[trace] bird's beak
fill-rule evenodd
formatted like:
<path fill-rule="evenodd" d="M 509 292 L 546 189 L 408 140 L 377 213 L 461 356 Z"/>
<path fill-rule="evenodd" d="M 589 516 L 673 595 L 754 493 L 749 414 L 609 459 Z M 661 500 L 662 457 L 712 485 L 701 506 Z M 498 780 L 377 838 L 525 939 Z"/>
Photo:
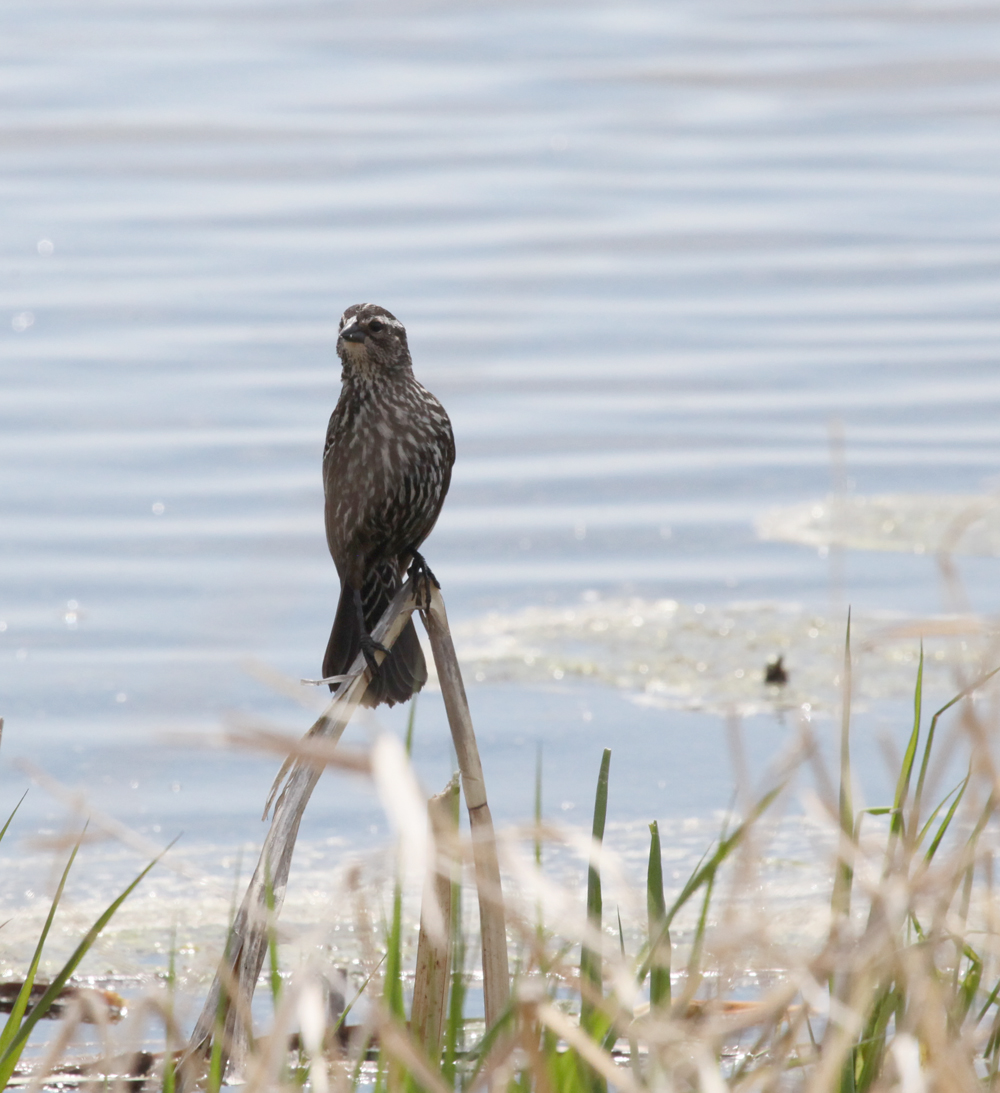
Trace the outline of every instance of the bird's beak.
<path fill-rule="evenodd" d="M 356 322 L 342 330 L 339 336 L 346 341 L 359 343 L 363 343 L 366 335 L 365 330 Z"/>

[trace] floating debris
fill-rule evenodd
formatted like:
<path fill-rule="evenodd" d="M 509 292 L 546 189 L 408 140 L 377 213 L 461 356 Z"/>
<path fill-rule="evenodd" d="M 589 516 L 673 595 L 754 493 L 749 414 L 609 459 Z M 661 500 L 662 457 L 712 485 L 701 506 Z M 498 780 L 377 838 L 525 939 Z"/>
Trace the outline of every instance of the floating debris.
<path fill-rule="evenodd" d="M 769 685 L 784 686 L 788 681 L 788 673 L 783 664 L 784 659 L 783 655 L 779 655 L 776 659 L 767 663 L 764 674 L 764 682 Z"/>

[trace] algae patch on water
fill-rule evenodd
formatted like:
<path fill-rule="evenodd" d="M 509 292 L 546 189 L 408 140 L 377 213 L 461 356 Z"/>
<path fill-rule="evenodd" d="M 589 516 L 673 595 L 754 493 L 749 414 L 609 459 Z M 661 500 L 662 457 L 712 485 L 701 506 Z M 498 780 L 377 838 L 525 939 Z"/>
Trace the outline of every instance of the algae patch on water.
<path fill-rule="evenodd" d="M 591 591 L 571 607 L 531 607 L 512 614 L 491 614 L 456 627 L 460 655 L 476 681 L 552 682 L 575 677 L 601 682 L 632 693 L 641 702 L 672 707 L 747 714 L 780 708 L 839 709 L 846 613 L 826 614 L 792 604 L 745 602 L 726 605 L 682 604 L 672 599 L 604 598 Z M 994 665 L 998 634 L 993 624 L 976 618 L 955 616 L 916 619 L 889 612 L 854 616 L 853 639 L 856 660 L 854 692 L 859 699 L 903 698 L 912 694 L 913 678 L 923 637 L 929 690 L 953 690 L 956 671 L 969 678 Z M 789 679 L 782 687 L 764 683 L 767 665 L 781 655 Z"/>

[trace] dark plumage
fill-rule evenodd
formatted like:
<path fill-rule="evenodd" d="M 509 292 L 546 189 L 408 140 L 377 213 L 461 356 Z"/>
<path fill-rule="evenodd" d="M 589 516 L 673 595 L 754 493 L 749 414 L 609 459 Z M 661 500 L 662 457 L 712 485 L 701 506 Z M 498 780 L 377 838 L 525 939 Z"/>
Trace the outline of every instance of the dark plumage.
<path fill-rule="evenodd" d="M 342 390 L 328 427 L 323 460 L 326 534 L 329 548 L 341 580 L 341 594 L 323 665 L 324 678 L 347 673 L 360 650 L 373 667 L 376 646 L 370 635 L 412 563 L 424 564 L 417 550 L 435 525 L 449 486 L 455 450 L 450 420 L 438 400 L 415 380 L 404 327 L 390 312 L 371 303 L 350 306 L 342 316 L 336 350 L 342 362 Z M 369 706 L 406 701 L 426 683 L 427 668 L 412 621 L 404 629 L 372 679 L 362 703 Z"/>

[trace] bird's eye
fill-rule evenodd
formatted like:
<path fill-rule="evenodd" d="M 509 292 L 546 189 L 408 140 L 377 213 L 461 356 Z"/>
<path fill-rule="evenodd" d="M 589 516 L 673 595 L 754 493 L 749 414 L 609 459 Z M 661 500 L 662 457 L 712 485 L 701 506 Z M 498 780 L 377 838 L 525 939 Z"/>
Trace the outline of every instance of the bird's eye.
<path fill-rule="evenodd" d="M 368 328 L 370 333 L 377 333 L 383 330 L 385 324 L 378 320 L 372 320 L 369 324 Z"/>

